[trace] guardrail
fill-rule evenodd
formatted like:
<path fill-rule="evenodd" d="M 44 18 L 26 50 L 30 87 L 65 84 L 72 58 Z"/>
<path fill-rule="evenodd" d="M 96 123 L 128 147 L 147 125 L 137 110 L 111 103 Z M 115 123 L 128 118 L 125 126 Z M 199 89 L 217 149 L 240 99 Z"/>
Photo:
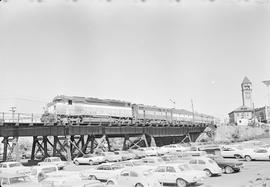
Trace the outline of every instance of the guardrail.
<path fill-rule="evenodd" d="M 26 113 L 9 113 L 1 112 L 0 115 L 0 123 L 39 123 L 41 122 L 41 118 L 42 114 Z"/>

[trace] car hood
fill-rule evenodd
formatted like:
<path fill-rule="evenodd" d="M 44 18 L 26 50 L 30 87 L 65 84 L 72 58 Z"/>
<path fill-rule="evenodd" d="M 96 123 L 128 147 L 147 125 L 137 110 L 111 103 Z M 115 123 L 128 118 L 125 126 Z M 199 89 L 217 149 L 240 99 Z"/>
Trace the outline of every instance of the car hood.
<path fill-rule="evenodd" d="M 220 160 L 215 161 L 219 164 L 223 164 L 232 165 L 243 165 L 243 163 L 238 161 L 234 161 Z"/>

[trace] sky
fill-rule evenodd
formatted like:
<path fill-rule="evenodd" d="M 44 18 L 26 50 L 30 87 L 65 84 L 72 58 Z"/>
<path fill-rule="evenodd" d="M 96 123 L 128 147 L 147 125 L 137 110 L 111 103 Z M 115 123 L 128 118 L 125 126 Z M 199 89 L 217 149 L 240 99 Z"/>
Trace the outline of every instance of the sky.
<path fill-rule="evenodd" d="M 153 105 L 164 107 L 173 107 L 191 110 L 191 99 L 193 100 L 195 111 L 212 115 L 224 119 L 229 112 L 242 105 L 240 84 L 246 75 L 253 84 L 253 100 L 256 107 L 264 106 L 266 102 L 266 88 L 261 81 L 270 79 L 270 21 L 270 2 L 261 0 L 253 1 L 228 0 L 211 2 L 202 0 L 182 0 L 178 2 L 171 0 L 149 0 L 144 3 L 138 0 L 112 0 L 108 2 L 104 0 L 79 0 L 75 3 L 67 0 L 45 0 L 41 3 L 28 0 L 11 0 L 0 5 L 0 112 L 8 112 L 11 106 L 16 106 L 17 112 L 41 113 L 45 104 L 49 102 L 57 95 L 81 96 L 124 100 L 134 103 Z M 175 101 L 175 107 L 170 100 Z"/>

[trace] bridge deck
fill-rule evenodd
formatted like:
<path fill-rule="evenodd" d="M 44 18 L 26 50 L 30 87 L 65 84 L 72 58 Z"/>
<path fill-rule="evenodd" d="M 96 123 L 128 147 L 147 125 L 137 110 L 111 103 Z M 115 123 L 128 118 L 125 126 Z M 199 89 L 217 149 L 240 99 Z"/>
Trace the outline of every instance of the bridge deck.
<path fill-rule="evenodd" d="M 126 135 L 133 136 L 144 134 L 148 134 L 156 137 L 169 136 L 175 136 L 184 135 L 188 133 L 200 133 L 206 128 L 202 126 L 198 126 L 190 127 L 192 126 L 172 127 L 168 126 L 164 127 L 155 127 L 147 126 L 149 127 L 142 126 L 144 127 L 132 126 L 101 126 L 95 125 L 97 126 L 89 125 L 60 125 L 62 126 L 53 125 L 47 126 L 41 123 L 32 124 L 26 123 L 20 124 L 8 123 L 4 123 L 0 128 L 0 137 L 4 137 L 19 136 L 17 137 L 26 136 L 55 136 L 78 135 L 90 135 L 101 136 L 105 134 L 112 137 L 121 137 Z"/>

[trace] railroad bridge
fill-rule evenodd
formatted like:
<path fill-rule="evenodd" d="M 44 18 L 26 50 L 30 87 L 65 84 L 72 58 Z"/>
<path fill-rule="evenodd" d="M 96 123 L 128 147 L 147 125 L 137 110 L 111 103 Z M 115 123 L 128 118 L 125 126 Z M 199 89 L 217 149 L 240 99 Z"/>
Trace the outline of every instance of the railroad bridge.
<path fill-rule="evenodd" d="M 204 131 L 208 124 L 199 124 L 193 123 L 187 124 L 183 124 L 176 126 L 169 124 L 165 126 L 160 126 L 153 124 L 149 125 L 141 124 L 132 125 L 114 124 L 113 125 L 107 122 L 99 121 L 88 123 L 62 124 L 53 123 L 51 124 L 46 124 L 39 121 L 39 117 L 35 118 L 35 116 L 31 115 L 27 118 L 19 114 L 18 117 L 12 116 L 12 120 L 4 119 L 4 113 L 3 115 L 3 119 L 0 118 L 0 135 L 3 139 L 3 161 L 9 160 L 15 152 L 18 159 L 18 141 L 20 137 L 32 137 L 33 141 L 32 140 L 31 160 L 40 159 L 50 156 L 58 156 L 65 160 L 69 160 L 79 155 L 90 153 L 92 153 L 97 150 L 101 149 L 110 151 L 112 148 L 111 143 L 112 139 L 117 138 L 122 140 L 121 148 L 124 150 L 129 148 L 133 148 L 153 146 L 160 146 L 175 143 L 195 141 L 200 134 Z"/>

